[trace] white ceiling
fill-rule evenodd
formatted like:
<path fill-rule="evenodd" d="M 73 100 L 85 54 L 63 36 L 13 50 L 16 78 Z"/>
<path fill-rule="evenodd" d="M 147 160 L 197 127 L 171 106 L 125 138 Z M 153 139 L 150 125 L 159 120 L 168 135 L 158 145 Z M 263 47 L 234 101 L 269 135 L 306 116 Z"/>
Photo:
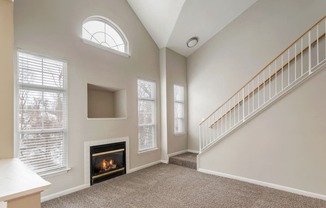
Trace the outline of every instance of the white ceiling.
<path fill-rule="evenodd" d="M 131 7 L 139 18 L 159 48 L 167 47 L 187 57 L 232 21 L 258 0 L 127 0 Z M 199 38 L 199 42 L 197 46 L 193 48 L 187 48 L 186 43 L 188 39 L 195 36 Z"/>

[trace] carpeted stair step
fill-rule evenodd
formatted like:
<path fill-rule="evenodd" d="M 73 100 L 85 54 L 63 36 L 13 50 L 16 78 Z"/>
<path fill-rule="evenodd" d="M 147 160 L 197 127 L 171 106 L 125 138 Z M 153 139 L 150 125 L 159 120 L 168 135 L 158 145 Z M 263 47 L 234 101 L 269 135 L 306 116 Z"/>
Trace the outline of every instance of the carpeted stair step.
<path fill-rule="evenodd" d="M 197 169 L 197 154 L 187 152 L 179 155 L 173 156 L 169 158 L 169 164 L 173 164 L 186 167 L 193 169 Z"/>

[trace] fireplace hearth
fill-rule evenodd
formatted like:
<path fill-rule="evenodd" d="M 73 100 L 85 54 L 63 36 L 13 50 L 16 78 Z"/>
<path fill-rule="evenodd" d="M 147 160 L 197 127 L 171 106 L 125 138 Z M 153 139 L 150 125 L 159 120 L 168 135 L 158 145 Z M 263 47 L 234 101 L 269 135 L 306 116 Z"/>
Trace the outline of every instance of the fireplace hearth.
<path fill-rule="evenodd" d="M 125 142 L 120 142 L 118 143 L 113 143 L 101 145 L 94 146 L 90 146 L 90 183 L 91 185 L 122 175 L 126 173 L 126 146 Z"/>

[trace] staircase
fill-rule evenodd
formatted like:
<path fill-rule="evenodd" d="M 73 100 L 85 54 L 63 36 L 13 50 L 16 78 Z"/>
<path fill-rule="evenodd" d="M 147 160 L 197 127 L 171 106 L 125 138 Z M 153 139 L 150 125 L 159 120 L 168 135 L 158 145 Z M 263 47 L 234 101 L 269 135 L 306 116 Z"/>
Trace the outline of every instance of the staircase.
<path fill-rule="evenodd" d="M 326 46 L 325 42 L 326 24 L 326 16 L 325 16 L 300 37 L 273 60 L 250 80 L 240 89 L 204 120 L 199 124 L 199 137 L 200 153 L 205 151 L 232 132 L 251 119 L 256 115 L 271 105 L 287 93 L 319 71 L 326 63 Z"/>
<path fill-rule="evenodd" d="M 196 160 L 197 154 L 192 153 L 189 152 L 185 153 L 170 157 L 169 160 L 169 164 L 173 164 L 177 165 L 182 166 L 193 169 L 197 169 L 197 158 Z"/>

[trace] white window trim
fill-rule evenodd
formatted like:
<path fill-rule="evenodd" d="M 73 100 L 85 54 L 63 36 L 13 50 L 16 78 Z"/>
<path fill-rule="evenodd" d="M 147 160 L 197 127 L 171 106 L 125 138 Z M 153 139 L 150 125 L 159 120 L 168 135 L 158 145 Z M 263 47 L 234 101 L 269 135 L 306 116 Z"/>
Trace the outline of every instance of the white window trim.
<path fill-rule="evenodd" d="M 130 53 L 124 53 L 114 49 L 112 49 L 108 47 L 103 46 L 95 43 L 91 41 L 87 40 L 83 38 L 81 38 L 84 43 L 100 49 L 103 50 L 113 53 L 117 55 L 118 55 L 128 58 L 131 56 Z"/>
<path fill-rule="evenodd" d="M 137 79 L 137 119 L 137 132 L 139 132 L 139 127 L 142 126 L 154 126 L 154 147 L 146 149 L 140 150 L 139 147 L 139 138 L 137 135 L 138 153 L 139 154 L 141 154 L 149 152 L 158 150 L 157 137 L 158 126 L 157 125 L 157 84 L 155 81 L 151 80 L 141 79 Z M 150 101 L 154 102 L 154 117 L 153 119 L 155 123 L 151 124 L 149 124 L 139 125 L 138 120 L 139 113 L 138 110 L 138 102 L 141 100 L 146 101 Z M 154 95 L 155 99 L 147 98 L 139 98 L 138 95 L 138 81 L 142 81 L 154 83 L 155 88 L 153 94 L 154 92 Z"/>
<path fill-rule="evenodd" d="M 183 132 L 175 132 L 175 122 L 177 118 L 175 117 L 175 112 L 173 112 L 173 131 L 175 136 L 181 136 L 186 135 L 186 124 L 185 107 L 185 87 L 182 85 L 174 84 L 173 87 L 173 110 L 175 110 L 175 105 L 176 103 L 183 104 L 183 111 L 184 115 L 183 118 L 178 118 L 179 119 L 183 119 Z M 175 86 L 184 88 L 183 89 L 183 101 L 175 100 Z"/>
<path fill-rule="evenodd" d="M 121 37 L 124 42 L 125 46 L 125 52 L 123 52 L 107 47 L 101 45 L 93 42 L 82 37 L 82 31 L 81 34 L 81 38 L 83 42 L 87 44 L 98 48 L 104 50 L 108 51 L 115 54 L 123 56 L 128 58 L 132 55 L 130 53 L 129 42 L 126 36 L 119 26 L 107 18 L 100 16 L 90 16 L 83 21 L 81 29 L 83 30 L 83 25 L 89 21 L 99 21 L 104 23 L 108 25 L 114 29 Z"/>
<path fill-rule="evenodd" d="M 60 91 L 65 92 L 66 105 L 62 106 L 65 108 L 66 118 L 65 128 L 62 129 L 53 129 L 29 131 L 33 133 L 42 132 L 53 132 L 53 130 L 57 132 L 62 131 L 64 134 L 64 140 L 65 162 L 64 160 L 65 166 L 58 169 L 37 173 L 43 177 L 49 177 L 67 173 L 72 169 L 69 167 L 68 158 L 68 116 L 69 118 L 68 111 L 68 97 L 69 97 L 67 88 L 68 84 L 68 80 L 67 61 L 61 59 L 43 55 L 33 52 L 17 48 L 15 57 L 14 68 L 15 66 L 14 75 L 14 95 L 15 93 L 14 100 L 15 98 L 14 105 L 14 130 L 15 128 L 14 135 L 14 155 L 17 159 L 19 156 L 19 139 L 20 133 L 25 131 L 19 131 L 18 111 L 18 105 L 17 105 L 20 86 L 25 86 L 31 89 L 42 89 L 39 87 L 37 87 L 31 84 L 20 84 L 18 81 L 18 53 L 24 53 L 40 57 L 44 59 L 49 59 L 61 62 L 64 64 L 64 68 L 66 73 L 66 78 L 63 83 L 63 88 L 61 89 L 44 86 L 43 85 L 43 89 L 47 89 L 49 91 L 59 92 Z"/>

